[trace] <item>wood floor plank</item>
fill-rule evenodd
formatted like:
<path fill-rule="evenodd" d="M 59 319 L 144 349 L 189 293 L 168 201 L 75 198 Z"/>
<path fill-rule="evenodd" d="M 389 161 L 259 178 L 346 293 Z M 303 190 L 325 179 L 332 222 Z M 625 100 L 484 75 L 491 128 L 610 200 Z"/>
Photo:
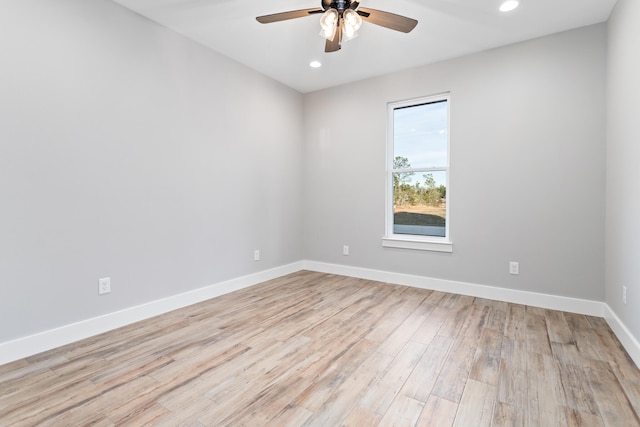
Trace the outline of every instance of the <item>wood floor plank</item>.
<path fill-rule="evenodd" d="M 436 306 L 420 327 L 419 327 L 411 338 L 411 340 L 427 345 L 429 345 L 436 335 L 449 315 L 451 309 L 443 306 Z"/>
<path fill-rule="evenodd" d="M 63 387 L 59 383 L 59 377 L 49 369 L 44 369 L 26 375 L 22 375 L 17 379 L 15 378 L 10 381 L 1 382 L 2 386 L 2 391 L 0 394 L 0 414 L 4 410 L 21 405 L 33 404 L 38 398 L 39 394 L 47 394 L 55 392 Z"/>
<path fill-rule="evenodd" d="M 157 402 L 169 411 L 169 414 L 154 422 L 154 425 L 163 426 L 173 426 L 198 425 L 205 426 L 197 419 L 201 414 L 206 413 L 207 409 L 212 405 L 211 401 L 203 396 L 201 391 L 190 387 L 189 390 L 182 390 L 182 393 L 175 393 L 170 396 L 166 395 Z"/>
<path fill-rule="evenodd" d="M 37 395 L 16 405 L 12 405 L 0 411 L 0 420 L 9 425 L 20 422 L 26 425 L 36 425 L 43 422 L 48 418 L 73 408 L 86 399 L 86 396 L 93 396 L 95 392 L 95 387 L 90 381 L 84 380 L 68 383 L 57 389 L 55 393 L 50 393 L 43 395 Z"/>
<path fill-rule="evenodd" d="M 527 411 L 519 407 L 517 408 L 502 402 L 496 401 L 494 407 L 492 423 L 492 427 L 523 427 L 527 426 Z"/>
<path fill-rule="evenodd" d="M 410 341 L 393 360 L 379 380 L 372 384 L 367 393 L 361 400 L 360 405 L 381 415 L 384 415 L 409 376 L 426 350 L 426 346 L 422 344 Z"/>
<path fill-rule="evenodd" d="M 637 375 L 638 369 L 631 359 L 627 357 L 628 358 L 614 360 L 609 362 L 609 366 L 611 370 L 620 384 L 630 403 L 637 415 L 640 415 L 640 376 Z"/>
<path fill-rule="evenodd" d="M 566 321 L 566 319 L 561 312 L 550 310 L 545 310 L 545 318 L 547 326 L 547 331 L 549 339 L 552 343 L 569 344 L 575 343 L 575 339 Z"/>
<path fill-rule="evenodd" d="M 162 419 L 170 415 L 171 415 L 167 410 L 157 403 L 148 406 L 126 418 L 118 421 L 117 425 L 125 427 L 134 427 L 146 425 L 155 425 Z M 83 425 L 81 424 L 71 423 L 65 425 Z"/>
<path fill-rule="evenodd" d="M 82 396 L 84 399 L 52 415 L 48 415 L 43 424 L 58 425 L 90 425 L 104 418 L 114 421 L 109 416 L 109 412 L 124 405 L 132 399 L 150 390 L 155 389 L 158 385 L 156 381 L 146 376 L 141 376 L 130 381 L 107 388 L 96 388 L 93 394 L 89 394 Z M 157 413 L 169 414 L 169 413 L 158 405 L 153 410 Z M 135 418 L 139 419 L 136 414 Z"/>
<path fill-rule="evenodd" d="M 608 326 L 605 319 L 601 317 L 589 316 L 585 316 L 585 317 L 590 324 L 593 330 L 607 329 L 609 327 Z"/>
<path fill-rule="evenodd" d="M 468 314 L 460 329 L 459 334 L 467 336 L 476 337 L 480 336 L 488 321 L 490 312 L 490 308 L 486 306 L 474 304 L 468 307 Z"/>
<path fill-rule="evenodd" d="M 161 384 L 154 380 L 153 382 L 147 381 L 136 388 L 128 388 L 120 394 L 120 397 L 124 397 L 123 401 L 117 404 L 106 406 L 105 415 L 117 425 L 136 418 L 147 411 L 152 411 L 157 408 L 158 402 L 161 397 L 173 389 L 175 385 L 171 383 Z M 195 382 L 196 380 L 191 379 L 184 382 Z M 148 380 L 151 378 L 145 377 Z"/>
<path fill-rule="evenodd" d="M 173 360 L 172 363 L 166 364 L 151 372 L 150 376 L 156 380 L 163 383 L 172 382 L 177 382 L 182 379 L 187 375 L 191 378 L 196 378 L 219 367 L 220 367 L 248 351 L 250 348 L 244 345 L 233 343 L 234 345 L 229 348 L 224 347 L 218 352 L 205 352 L 203 351 L 201 355 L 192 357 L 182 360 Z"/>
<path fill-rule="evenodd" d="M 471 368 L 469 378 L 488 384 L 494 385 L 498 384 L 502 348 L 502 344 L 504 336 L 502 332 L 494 329 L 483 328 L 480 337 L 478 345 Z"/>
<path fill-rule="evenodd" d="M 214 386 L 210 391 L 205 393 L 205 397 L 211 399 L 213 403 L 211 410 L 199 420 L 208 425 L 214 424 L 234 413 L 234 408 L 244 408 L 254 400 L 262 392 L 280 378 L 292 374 L 288 369 L 288 365 L 283 365 L 280 361 L 293 358 L 295 354 L 309 344 L 309 339 L 305 337 L 299 337 L 281 345 L 273 352 L 256 363 L 238 375 L 229 376 L 224 383 L 225 387 Z"/>
<path fill-rule="evenodd" d="M 373 426 L 377 426 L 381 420 L 382 416 L 374 412 L 364 408 L 360 406 L 356 406 L 343 421 L 340 425 L 343 427 L 352 427 Z"/>
<path fill-rule="evenodd" d="M 41 366 L 38 364 L 32 364 L 26 363 L 20 366 L 16 364 L 11 364 L 17 367 L 13 371 L 9 370 L 4 373 L 0 379 L 4 389 L 8 389 L 23 383 L 26 378 L 36 378 L 44 379 L 50 377 L 55 376 L 54 372 L 46 366 Z"/>
<path fill-rule="evenodd" d="M 565 408 L 565 412 L 567 421 L 567 427 L 600 427 L 604 426 L 603 420 L 600 416 L 596 415 L 583 413 L 571 408 Z"/>
<path fill-rule="evenodd" d="M 607 363 L 599 361 L 590 360 L 586 362 L 585 369 L 590 386 L 593 391 L 600 414 L 606 426 L 640 426 L 640 419 L 629 402 L 629 397 L 625 393 L 610 367 Z"/>
<path fill-rule="evenodd" d="M 507 313 L 509 309 L 509 304 L 505 302 L 490 300 L 479 298 L 475 298 L 474 303 L 476 305 L 482 305 L 486 306 L 490 308 L 489 318 L 485 327 L 499 331 L 504 332 L 506 325 Z"/>
<path fill-rule="evenodd" d="M 575 330 L 574 329 L 573 334 L 576 341 L 576 345 L 580 353 L 582 358 L 604 361 L 608 361 L 609 357 L 607 353 L 595 332 L 592 328 Z"/>
<path fill-rule="evenodd" d="M 496 390 L 495 386 L 470 379 L 467 382 L 455 417 L 454 426 L 464 427 L 472 425 L 476 427 L 490 426 L 492 422 Z"/>
<path fill-rule="evenodd" d="M 625 361 L 629 361 L 632 366 L 634 364 L 630 360 L 630 358 L 622 346 L 619 340 L 618 340 L 604 320 L 602 320 L 603 326 L 593 330 L 593 331 L 598 338 L 598 341 L 607 355 L 606 362 L 610 363 L 614 361 L 617 363 L 621 364 Z"/>
<path fill-rule="evenodd" d="M 452 338 L 437 336 L 432 340 L 427 349 L 406 381 L 401 391 L 402 394 L 413 399 L 426 403 L 430 394 L 443 366 L 453 342 Z"/>
<path fill-rule="evenodd" d="M 128 383 L 130 381 L 141 376 L 151 375 L 161 369 L 168 366 L 173 363 L 173 359 L 165 356 L 155 358 L 151 358 L 140 364 L 129 364 L 125 361 L 121 362 L 119 367 L 112 366 L 104 371 L 99 370 L 97 374 L 89 377 L 90 381 L 99 386 L 99 389 L 109 389 L 115 386 Z"/>
<path fill-rule="evenodd" d="M 450 296 L 451 294 L 439 291 L 431 291 L 427 296 L 424 301 L 425 303 L 430 304 L 437 307 L 442 305 L 443 299 L 444 299 Z"/>
<path fill-rule="evenodd" d="M 438 331 L 438 335 L 454 338 L 459 334 L 465 322 L 471 313 L 472 308 L 472 304 L 467 304 L 463 301 L 458 303 L 450 309 L 448 316 Z"/>
<path fill-rule="evenodd" d="M 397 355 L 401 349 L 405 346 L 407 342 L 416 332 L 420 328 L 434 308 L 432 304 L 423 301 L 416 309 L 385 341 L 381 343 L 377 350 L 379 352 L 393 356 Z"/>
<path fill-rule="evenodd" d="M 525 319 L 526 307 L 521 305 L 513 304 L 509 304 L 505 324 L 505 338 L 515 341 L 520 341 L 525 342 L 527 333 Z"/>
<path fill-rule="evenodd" d="M 567 324 L 572 332 L 583 330 L 588 330 L 592 329 L 592 326 L 584 315 L 574 313 L 562 312 L 563 317 L 564 317 Z"/>
<path fill-rule="evenodd" d="M 529 398 L 529 378 L 528 355 L 526 349 L 526 344 L 519 340 L 512 340 L 505 337 L 502 343 L 502 348 L 499 372 L 497 401 L 506 405 L 511 408 L 511 412 L 519 415 L 527 413 Z"/>
<path fill-rule="evenodd" d="M 384 312 L 385 314 L 381 322 L 377 323 L 371 331 L 366 337 L 366 339 L 382 343 L 407 319 L 423 300 L 418 298 L 414 299 L 405 299 L 406 290 L 402 290 L 398 296 L 402 298 L 400 304 L 396 307 L 392 308 L 391 311 Z"/>
<path fill-rule="evenodd" d="M 529 353 L 537 353 L 547 355 L 552 355 L 546 322 L 546 318 L 542 315 L 531 313 L 528 306 L 525 317 L 526 331 L 527 349 Z"/>
<path fill-rule="evenodd" d="M 308 387 L 308 383 L 306 379 L 295 375 L 291 375 L 264 388 L 259 395 L 244 407 L 242 412 L 237 411 L 222 419 L 218 422 L 225 425 L 239 425 L 260 426 L 265 425 L 280 414 L 299 394 Z"/>
<path fill-rule="evenodd" d="M 387 371 L 393 360 L 392 357 L 378 352 L 374 352 L 356 369 L 342 382 L 333 387 L 331 393 L 325 394 L 325 398 L 321 405 L 315 410 L 313 415 L 306 420 L 307 425 L 337 425 L 341 419 L 348 419 L 351 411 L 353 413 L 354 403 L 360 401 L 363 396 L 375 381 L 376 381 Z M 362 410 L 357 414 L 353 414 L 353 418 L 357 415 L 361 416 L 367 409 L 360 407 Z M 352 418 L 352 422 L 356 419 Z"/>
<path fill-rule="evenodd" d="M 528 368 L 531 375 L 528 375 L 529 391 L 529 425 L 547 425 L 552 426 L 567 425 L 565 409 L 566 403 L 559 367 L 557 362 L 553 357 L 538 353 L 530 354 Z"/>
<path fill-rule="evenodd" d="M 321 374 L 313 379 L 313 384 L 309 387 L 294 400 L 295 404 L 315 412 L 319 411 L 326 402 L 330 400 L 336 388 L 340 388 L 345 381 L 347 381 L 352 373 L 361 367 L 375 350 L 377 344 L 367 340 L 361 340 L 354 345 L 351 349 L 342 355 L 337 352 L 336 356 Z"/>
<path fill-rule="evenodd" d="M 455 403 L 459 403 L 462 396 L 475 354 L 477 347 L 478 337 L 471 337 L 460 335 L 454 341 L 434 386 L 431 394 L 438 397 L 449 400 Z"/>
<path fill-rule="evenodd" d="M 416 423 L 416 427 L 449 427 L 453 425 L 458 408 L 458 404 L 445 399 L 440 398 L 436 396 L 430 396 L 425 405 L 421 414 Z"/>
<path fill-rule="evenodd" d="M 526 313 L 526 315 L 531 315 L 536 316 L 545 317 L 546 311 L 544 308 L 532 306 L 527 306 L 525 307 Z"/>
<path fill-rule="evenodd" d="M 585 372 L 580 362 L 579 353 L 575 344 L 561 344 L 557 342 L 552 342 L 552 350 L 559 366 L 562 383 L 566 398 L 568 407 L 580 413 L 599 416 L 599 411 Z"/>
<path fill-rule="evenodd" d="M 306 421 L 313 413 L 304 408 L 293 405 L 288 405 L 269 422 L 265 427 L 302 426 Z"/>
<path fill-rule="evenodd" d="M 30 366 L 29 360 L 25 359 L 21 359 L 16 361 L 2 365 L 0 365 L 0 382 L 4 382 L 10 379 L 9 375 L 14 376 L 21 370 Z"/>
<path fill-rule="evenodd" d="M 399 393 L 396 397 L 378 425 L 378 427 L 406 426 L 411 427 L 415 425 L 424 407 L 424 403 L 410 398 Z"/>
<path fill-rule="evenodd" d="M 330 369 L 336 369 L 335 362 L 339 358 L 358 342 L 373 344 L 374 342 L 363 337 L 369 330 L 367 324 L 371 319 L 372 315 L 367 312 L 361 312 L 358 316 L 351 318 L 338 326 L 329 326 L 334 333 L 325 334 L 319 339 L 311 342 L 307 356 L 296 367 L 300 375 L 309 378 L 315 378 L 324 374 Z"/>
<path fill-rule="evenodd" d="M 507 312 L 508 308 L 508 304 L 503 302 L 502 304 L 490 306 L 491 310 L 489 316 L 489 320 L 487 321 L 486 328 L 493 329 L 502 333 L 504 332 L 506 325 Z"/>
<path fill-rule="evenodd" d="M 640 373 L 604 319 L 448 293 L 315 272 L 301 271 L 23 359 L 0 367 L 0 425 L 59 425 L 250 426 L 408 425 L 427 426 L 475 425 L 521 426 L 640 426 Z"/>

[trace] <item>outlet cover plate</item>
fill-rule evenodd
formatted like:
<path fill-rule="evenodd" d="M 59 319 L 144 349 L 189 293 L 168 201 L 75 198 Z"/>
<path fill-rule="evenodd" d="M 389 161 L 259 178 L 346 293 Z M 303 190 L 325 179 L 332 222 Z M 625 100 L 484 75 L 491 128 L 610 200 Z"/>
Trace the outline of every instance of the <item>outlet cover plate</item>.
<path fill-rule="evenodd" d="M 107 294 L 111 292 L 110 283 L 110 278 L 102 278 L 100 279 L 99 280 L 99 295 Z"/>
<path fill-rule="evenodd" d="M 509 265 L 509 273 L 512 275 L 519 275 L 519 262 L 510 262 Z"/>

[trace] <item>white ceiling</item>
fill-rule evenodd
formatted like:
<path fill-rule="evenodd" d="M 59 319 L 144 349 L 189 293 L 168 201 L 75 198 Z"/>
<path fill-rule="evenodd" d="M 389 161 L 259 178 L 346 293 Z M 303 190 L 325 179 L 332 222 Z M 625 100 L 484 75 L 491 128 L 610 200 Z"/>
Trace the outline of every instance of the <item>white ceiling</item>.
<path fill-rule="evenodd" d="M 321 0 L 112 0 L 208 47 L 304 93 L 447 59 L 575 28 L 606 21 L 617 0 L 522 0 L 520 8 L 508 13 L 501 13 L 497 10 L 502 0 L 362 0 L 360 6 L 387 11 L 417 19 L 420 23 L 411 33 L 405 34 L 364 22 L 358 37 L 344 44 L 340 52 L 324 54 L 324 41 L 319 35 L 319 15 L 262 25 L 255 20 L 256 16 L 293 10 L 320 7 Z M 319 69 L 311 69 L 308 64 L 313 60 L 319 60 L 324 65 Z"/>

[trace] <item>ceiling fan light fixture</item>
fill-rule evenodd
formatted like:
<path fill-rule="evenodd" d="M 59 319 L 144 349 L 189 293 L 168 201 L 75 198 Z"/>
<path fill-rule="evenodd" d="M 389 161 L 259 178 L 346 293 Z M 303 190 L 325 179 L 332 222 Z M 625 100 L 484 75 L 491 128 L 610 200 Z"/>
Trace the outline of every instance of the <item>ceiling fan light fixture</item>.
<path fill-rule="evenodd" d="M 350 29 L 350 31 L 357 32 L 360 28 L 362 24 L 362 19 L 360 15 L 355 11 L 351 9 L 346 9 L 343 14 L 343 19 L 345 27 Z"/>
<path fill-rule="evenodd" d="M 517 8 L 520 4 L 519 0 L 505 0 L 501 5 L 499 9 L 502 12 L 508 12 L 513 10 Z"/>
<path fill-rule="evenodd" d="M 346 42 L 355 38 L 358 36 L 358 33 L 351 28 L 351 27 L 344 25 L 343 24 L 342 38 L 342 42 Z"/>
<path fill-rule="evenodd" d="M 323 28 L 319 34 L 322 37 L 330 41 L 333 41 L 337 32 L 337 26 L 332 29 L 328 29 L 326 30 Z"/>
<path fill-rule="evenodd" d="M 348 9 L 343 12 L 342 27 L 343 41 L 348 41 L 358 36 L 357 32 L 362 24 L 362 19 L 353 9 Z"/>
<path fill-rule="evenodd" d="M 337 10 L 333 9 L 328 9 L 322 16 L 320 20 L 320 25 L 322 30 L 320 35 L 329 40 L 333 40 L 335 36 L 336 30 L 338 25 L 339 17 Z"/>

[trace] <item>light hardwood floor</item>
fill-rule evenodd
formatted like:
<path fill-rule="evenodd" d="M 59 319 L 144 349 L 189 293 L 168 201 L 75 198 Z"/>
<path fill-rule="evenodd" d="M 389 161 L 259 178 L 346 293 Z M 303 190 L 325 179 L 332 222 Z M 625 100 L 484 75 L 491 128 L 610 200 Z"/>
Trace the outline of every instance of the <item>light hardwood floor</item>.
<path fill-rule="evenodd" d="M 640 374 L 603 319 L 339 276 L 303 271 L 0 367 L 0 425 L 110 426 L 119 425 L 338 426 L 640 426 Z"/>

